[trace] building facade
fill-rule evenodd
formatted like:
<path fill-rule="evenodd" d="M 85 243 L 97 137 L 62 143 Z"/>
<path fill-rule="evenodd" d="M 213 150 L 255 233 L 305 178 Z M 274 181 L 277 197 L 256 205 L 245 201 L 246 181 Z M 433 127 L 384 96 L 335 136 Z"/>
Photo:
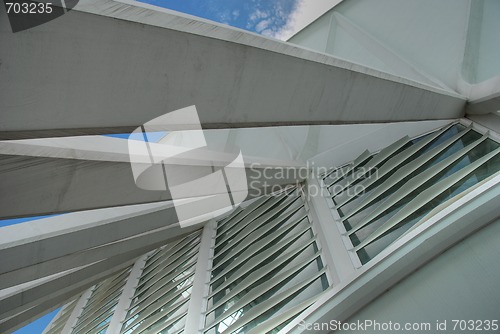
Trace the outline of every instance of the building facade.
<path fill-rule="evenodd" d="M 51 310 L 61 307 L 44 334 L 163 334 L 380 332 L 389 330 L 453 332 L 474 320 L 472 330 L 498 331 L 500 267 L 498 263 L 500 230 L 500 128 L 499 105 L 500 51 L 497 30 L 500 7 L 496 1 L 379 1 L 344 0 L 286 41 L 282 42 L 130 0 L 82 0 L 73 10 L 58 19 L 14 35 L 2 19 L 0 39 L 1 47 L 0 89 L 0 219 L 29 218 L 25 223 L 0 228 L 0 332 L 10 333 Z M 174 195 L 168 189 L 150 190 L 138 187 L 131 166 L 131 152 L 123 135 L 140 128 L 145 138 L 151 134 L 140 125 L 189 105 L 196 105 L 206 144 L 221 160 L 183 156 L 176 164 L 182 176 L 214 173 L 227 152 L 241 152 L 246 179 L 237 184 L 248 189 L 248 198 L 234 210 L 189 225 L 179 219 Z M 144 140 L 150 150 L 168 144 L 189 145 L 165 130 L 156 142 Z M 198 196 L 183 197 L 187 209 L 198 210 L 190 205 Z M 30 96 L 32 103 L 19 103 L 20 96 Z"/>

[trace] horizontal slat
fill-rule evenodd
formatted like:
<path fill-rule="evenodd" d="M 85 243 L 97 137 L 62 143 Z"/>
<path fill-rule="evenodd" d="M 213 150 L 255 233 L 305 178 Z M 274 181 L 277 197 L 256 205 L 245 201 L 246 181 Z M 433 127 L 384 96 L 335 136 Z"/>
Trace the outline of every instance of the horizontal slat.
<path fill-rule="evenodd" d="M 104 324 L 101 323 L 105 321 L 105 320 L 112 316 L 114 311 L 114 307 L 117 307 L 115 303 L 112 308 L 105 313 L 101 314 L 97 317 L 90 323 L 84 327 L 80 330 L 79 330 L 75 333 L 86 333 L 84 334 L 96 333 L 100 331 L 104 328 L 108 326 L 108 323 Z"/>
<path fill-rule="evenodd" d="M 177 272 L 173 274 L 164 277 L 146 290 L 142 292 L 135 297 L 134 298 L 138 297 L 144 299 L 160 289 L 164 289 L 168 291 L 172 287 L 180 284 L 190 278 L 195 274 L 195 265 L 186 273 L 182 272 Z M 177 280 L 173 280 L 181 275 L 183 276 Z M 132 305 L 134 306 L 137 305 L 137 302 Z"/>
<path fill-rule="evenodd" d="M 269 196 L 263 196 L 257 200 L 249 205 L 248 207 L 244 209 L 242 213 L 235 216 L 230 219 L 228 219 L 225 223 L 218 226 L 217 230 L 217 234 L 219 235 L 227 233 L 231 229 L 242 220 L 269 201 L 273 197 Z"/>
<path fill-rule="evenodd" d="M 146 276 L 152 271 L 162 264 L 169 263 L 180 257 L 189 250 L 190 250 L 197 246 L 200 242 L 200 238 L 194 238 L 190 240 L 186 240 L 168 251 L 162 254 L 161 258 L 157 260 L 153 266 L 146 265 L 145 269 L 143 270 L 142 277 Z"/>
<path fill-rule="evenodd" d="M 248 225 L 246 230 L 238 234 L 233 240 L 220 250 L 215 258 L 224 258 L 224 257 L 235 253 L 235 246 L 241 242 L 247 245 L 259 239 L 264 234 L 274 227 L 286 221 L 298 211 L 304 207 L 303 204 L 280 217 L 274 217 L 272 216 L 280 214 L 285 210 L 291 206 L 299 197 L 292 199 L 292 201 L 283 203 L 283 206 L 270 213 L 273 215 L 262 215 L 262 220 L 256 221 L 252 224 Z M 268 220 L 269 223 L 264 226 L 261 225 Z M 250 235 L 250 238 L 245 238 Z M 226 252 L 231 249 L 229 253 Z M 214 266 L 215 269 L 218 266 Z"/>
<path fill-rule="evenodd" d="M 239 256 L 244 250 L 250 251 L 250 247 L 259 243 L 265 238 L 275 238 L 271 235 L 265 236 L 270 231 L 289 219 L 289 216 L 287 215 L 286 219 L 280 220 L 270 223 L 251 234 L 244 240 L 240 243 L 235 245 L 234 248 L 230 249 L 227 254 L 223 259 L 214 269 L 218 268 L 232 258 Z M 275 237 L 277 237 L 289 230 L 290 230 L 307 217 L 307 214 L 302 214 L 299 218 L 294 220 L 292 223 L 285 225 L 283 229 L 276 232 L 281 233 Z M 290 216 L 294 214 L 293 212 Z"/>
<path fill-rule="evenodd" d="M 155 328 L 153 333 L 157 334 L 159 333 L 166 328 L 175 324 L 180 321 L 186 316 L 187 312 L 184 312 L 168 320 L 164 323 L 156 328 Z M 179 330 L 174 333 L 181 333 L 184 331 L 182 330 Z"/>
<path fill-rule="evenodd" d="M 284 312 L 261 323 L 249 331 L 244 334 L 254 334 L 269 333 L 274 329 L 292 318 L 296 317 L 297 315 L 305 310 L 327 292 L 331 290 L 331 287 L 329 287 L 323 291 L 323 292 L 312 297 L 289 309 Z"/>
<path fill-rule="evenodd" d="M 499 176 L 500 176 L 500 170 L 486 178 L 480 182 L 473 185 L 462 192 L 460 194 L 449 199 L 435 207 L 423 217 L 414 225 L 401 236 L 397 239 L 401 238 L 405 235 L 410 233 L 420 225 L 422 224 L 444 208 L 447 207 L 462 197 L 486 183 Z"/>
<path fill-rule="evenodd" d="M 148 282 L 154 278 L 158 278 L 168 274 L 169 273 L 178 268 L 187 266 L 196 261 L 199 250 L 198 244 L 192 246 L 192 248 L 186 248 L 183 252 L 179 252 L 178 255 L 170 259 L 172 261 L 165 261 L 162 265 L 157 267 L 154 271 L 142 275 L 139 283 L 136 288 L 136 291 L 141 290 L 144 285 Z"/>
<path fill-rule="evenodd" d="M 251 264 L 257 263 L 261 263 L 274 253 L 272 251 L 269 253 L 267 252 L 259 254 L 255 257 L 255 263 L 249 264 L 231 276 L 231 278 L 227 280 L 213 291 L 209 294 L 208 298 L 212 297 L 219 292 L 226 288 L 236 280 L 253 269 L 255 267 Z M 306 242 L 301 244 L 297 246 L 299 247 L 289 249 L 282 253 L 271 263 L 260 269 L 250 275 L 257 275 L 257 272 L 264 272 L 269 269 L 275 267 L 275 263 L 283 263 L 289 260 L 294 256 L 295 256 L 302 251 L 316 240 L 316 236 L 314 236 Z"/>
<path fill-rule="evenodd" d="M 374 200 L 402 180 L 413 173 L 419 168 L 453 144 L 471 129 L 467 128 L 432 149 L 421 156 L 412 161 L 412 163 L 404 166 L 399 169 L 392 175 L 381 185 L 366 197 L 357 207 L 341 219 L 343 221 L 360 211 L 370 204 Z M 344 203 L 336 208 L 339 208 L 346 203 Z"/>
<path fill-rule="evenodd" d="M 276 263 L 271 263 L 257 270 L 242 281 L 227 294 L 210 307 L 207 313 L 210 313 L 243 291 L 263 277 L 276 269 Z M 297 265 L 281 273 L 276 274 L 269 282 L 273 286 L 277 285 L 290 276 L 297 272 L 302 270 L 321 255 L 321 251 L 320 250 Z M 253 290 L 249 292 L 243 297 L 237 301 L 235 305 L 239 303 L 248 303 L 254 299 L 257 298 L 262 289 L 261 288 L 263 284 L 258 286 L 255 290 L 259 290 L 257 294 L 253 293 Z M 230 312 L 227 309 L 225 313 Z M 263 293 L 268 290 L 261 292 Z"/>
<path fill-rule="evenodd" d="M 102 311 L 104 312 L 93 313 L 91 314 L 92 316 L 81 322 L 79 322 L 78 326 L 75 326 L 74 331 L 76 333 L 80 333 L 84 332 L 97 325 L 97 324 L 103 316 L 107 314 L 108 315 L 112 313 L 113 309 L 119 301 L 115 300 Z"/>
<path fill-rule="evenodd" d="M 352 173 L 359 165 L 371 156 L 370 152 L 366 149 L 361 155 L 357 157 L 347 169 L 346 171 L 342 171 L 342 173 L 331 180 L 327 185 L 327 188 L 331 186 L 335 183 Z M 326 178 L 338 169 L 334 169 L 324 177 L 324 179 Z"/>
<path fill-rule="evenodd" d="M 109 295 L 108 295 L 97 302 L 93 303 L 91 306 L 84 309 L 81 316 L 80 316 L 78 321 L 81 322 L 85 321 L 87 318 L 92 317 L 104 307 L 112 300 L 116 299 L 117 298 L 121 295 L 122 290 L 125 283 L 122 285 Z"/>
<path fill-rule="evenodd" d="M 220 245 L 232 238 L 242 231 L 244 227 L 253 222 L 259 217 L 268 212 L 268 210 L 286 200 L 289 197 L 282 195 L 277 197 L 273 197 L 263 205 L 255 210 L 249 215 L 247 216 L 238 223 L 238 228 L 233 227 L 225 233 L 224 237 L 219 240 L 217 240 L 217 244 Z"/>
<path fill-rule="evenodd" d="M 242 212 L 243 212 L 243 208 L 240 206 L 238 206 L 226 217 L 222 219 L 217 222 L 217 229 L 221 229 L 222 231 L 222 227 L 230 220 L 233 219 L 239 214 Z"/>
<path fill-rule="evenodd" d="M 406 218 L 433 199 L 479 167 L 500 152 L 500 147 L 482 157 L 451 175 L 428 188 L 423 191 L 413 199 L 402 209 L 360 243 L 354 250 L 358 250 L 368 245 L 394 227 L 400 223 Z"/>
<path fill-rule="evenodd" d="M 258 241 L 251 246 L 248 251 L 242 254 L 238 257 L 237 261 L 234 261 L 225 268 L 212 279 L 211 283 L 228 273 L 245 261 L 250 258 L 254 257 L 261 249 L 267 246 L 283 235 L 293 228 L 307 217 L 306 216 L 300 220 L 299 220 L 294 224 L 290 224 L 282 227 L 273 234 Z M 307 231 L 310 230 L 310 226 L 309 225 L 301 229 L 295 234 L 291 236 L 286 239 L 279 241 L 275 246 L 271 247 L 266 252 L 269 253 L 277 251 L 276 246 L 282 247 L 295 240 Z"/>
<path fill-rule="evenodd" d="M 160 281 L 164 282 L 166 280 L 173 280 L 180 275 L 192 272 L 196 264 L 197 261 L 189 259 L 189 261 L 182 265 L 176 267 L 172 267 L 172 269 L 167 271 L 161 272 L 160 274 L 156 275 L 144 285 L 139 288 L 141 289 L 137 289 L 133 297 L 134 298 L 139 297 L 144 294 L 144 292 L 153 287 L 157 285 Z"/>
<path fill-rule="evenodd" d="M 273 296 L 267 300 L 255 306 L 246 312 L 243 316 L 238 319 L 226 329 L 223 333 L 231 333 L 239 328 L 240 328 L 264 313 L 276 305 L 298 292 L 302 289 L 308 286 L 326 272 L 327 267 L 326 266 L 317 273 L 311 277 L 306 279 L 290 288 L 278 294 Z M 205 330 L 212 328 L 218 324 L 217 322 L 206 327 Z"/>
<path fill-rule="evenodd" d="M 482 142 L 487 139 L 487 136 L 483 136 L 474 142 L 470 144 L 434 165 L 411 179 L 391 195 L 374 210 L 370 213 L 347 233 L 352 234 L 359 230 L 388 209 L 429 180 L 437 174 L 443 171 L 470 151 Z"/>
<path fill-rule="evenodd" d="M 366 174 L 377 167 L 381 163 L 404 146 L 410 142 L 410 139 L 407 135 L 399 140 L 380 151 L 377 155 L 365 164 L 362 171 L 354 173 L 351 178 L 347 183 L 347 184 L 340 189 L 336 191 L 331 192 L 332 197 L 336 196 L 344 191 Z"/>
<path fill-rule="evenodd" d="M 191 283 L 181 288 L 173 287 L 169 291 L 159 290 L 146 299 L 142 300 L 136 304 L 136 306 L 129 308 L 135 310 L 129 313 L 126 318 L 124 322 L 125 322 L 132 318 L 137 314 L 141 312 L 148 307 L 159 300 L 163 303 L 167 303 L 172 301 L 179 297 L 183 293 L 188 290 L 193 286 L 192 281 Z"/>
<path fill-rule="evenodd" d="M 455 124 L 452 123 L 438 131 L 429 135 L 415 144 L 409 147 L 395 156 L 390 159 L 379 168 L 376 173 L 371 174 L 368 178 L 358 183 L 357 186 L 362 189 L 366 189 L 386 175 L 390 172 L 396 169 L 407 160 L 419 152 L 425 147 L 440 136 L 445 132 L 449 130 L 450 127 Z M 344 199 L 338 203 L 336 207 L 339 208 L 357 196 L 353 194 L 352 196 L 348 196 Z"/>
<path fill-rule="evenodd" d="M 107 313 L 115 307 L 118 302 L 117 298 L 116 298 L 105 302 L 99 309 L 94 312 L 88 312 L 86 313 L 86 317 L 81 320 L 79 318 L 79 323 L 77 327 L 75 327 L 76 332 L 81 332 L 82 328 L 86 328 L 88 325 L 93 323 L 99 317 L 103 314 Z M 120 295 L 118 293 L 117 297 Z"/>
<path fill-rule="evenodd" d="M 140 334 L 144 332 L 159 320 L 171 314 L 176 312 L 187 303 L 189 302 L 189 298 L 187 298 L 177 305 L 175 305 L 175 308 L 169 308 L 167 312 L 160 312 L 144 320 L 134 332 L 134 333 Z M 172 319 L 167 320 L 167 323 L 172 323 L 176 321 L 177 317 L 172 317 Z M 187 314 L 187 310 L 180 313 L 183 315 Z M 178 317 L 181 318 L 180 315 Z"/>
<path fill-rule="evenodd" d="M 137 324 L 143 321 L 149 317 L 157 311 L 163 308 L 170 303 L 172 299 L 164 300 L 155 304 L 150 304 L 148 307 L 137 313 L 139 316 L 135 319 L 129 324 L 127 325 L 126 330 L 133 327 Z M 189 296 L 183 298 L 170 306 L 165 310 L 164 310 L 159 313 L 167 314 L 178 308 L 184 304 L 191 298 Z"/>
<path fill-rule="evenodd" d="M 95 305 L 99 303 L 125 284 L 126 276 L 124 276 L 128 274 L 123 273 L 118 276 L 123 280 L 121 285 L 111 284 L 115 281 L 110 279 L 103 282 L 103 284 L 99 286 L 94 289 L 92 294 L 87 303 L 83 309 L 83 314 L 89 310 L 94 309 Z M 111 289 L 114 287 L 116 289 Z"/>

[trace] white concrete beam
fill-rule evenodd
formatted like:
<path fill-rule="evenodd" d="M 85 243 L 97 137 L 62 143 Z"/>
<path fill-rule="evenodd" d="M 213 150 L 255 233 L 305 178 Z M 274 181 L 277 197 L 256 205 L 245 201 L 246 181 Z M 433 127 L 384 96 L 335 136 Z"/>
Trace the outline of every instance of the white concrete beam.
<path fill-rule="evenodd" d="M 167 226 L 147 232 L 142 234 L 90 249 L 73 253 L 46 261 L 41 262 L 0 274 L 0 290 L 18 285 L 22 283 L 41 278 L 80 266 L 86 265 L 112 257 L 120 254 L 125 250 L 129 251 L 139 249 L 153 250 L 165 244 L 167 240 L 175 239 L 183 236 L 200 227 L 194 225 L 188 228 L 182 228 L 178 227 L 174 229 Z M 140 217 L 136 220 L 140 221 Z"/>
<path fill-rule="evenodd" d="M 91 133 L 116 132 L 134 128 L 160 115 L 191 105 L 197 105 L 203 128 L 209 128 L 298 124 L 316 124 L 396 121 L 453 118 L 462 117 L 464 101 L 459 95 L 364 67 L 282 42 L 239 30 L 172 14 L 167 11 L 153 10 L 137 2 L 126 4 L 110 0 L 89 0 L 79 2 L 78 8 L 55 20 L 15 35 L 10 30 L 3 6 L 0 10 L 0 36 L 2 65 L 0 69 L 0 138 L 12 138 L 38 130 L 37 136 Z"/>
<path fill-rule="evenodd" d="M 466 106 L 466 111 L 467 115 L 483 115 L 493 113 L 500 111 L 500 91 L 487 97 L 478 100 L 469 102 Z M 498 78 L 500 79 L 500 76 Z"/>
<path fill-rule="evenodd" d="M 104 245 L 160 228 L 168 227 L 172 231 L 181 230 L 176 220 L 174 209 L 171 203 L 161 203 L 135 206 L 135 212 L 128 207 L 96 210 L 57 216 L 5 227 L 3 227 L 0 236 L 0 273 L 2 274 L 48 261 L 58 258 Z M 172 232 L 173 237 L 180 233 Z"/>
<path fill-rule="evenodd" d="M 20 291 L 16 294 L 0 299 L 0 319 L 10 318 L 4 322 L 0 322 L 0 332 L 4 333 L 8 333 L 20 327 L 41 314 L 49 308 L 55 308 L 63 304 L 72 297 L 84 291 L 89 287 L 127 267 L 133 264 L 138 256 L 145 253 L 147 251 L 134 251 L 119 255 L 86 267 L 40 285 L 26 290 Z"/>
<path fill-rule="evenodd" d="M 135 182 L 129 162 L 99 161 L 4 155 L 0 155 L 0 217 L 4 219 L 51 214 L 152 202 L 166 201 L 172 198 L 169 190 L 163 191 L 152 191 L 140 189 Z M 285 177 L 272 177 L 282 172 L 283 168 L 293 167 L 288 164 L 284 166 L 273 166 L 273 169 L 267 169 L 265 165 L 246 169 L 247 181 L 250 187 L 249 196 L 258 196 L 262 195 L 256 189 L 265 187 L 263 182 L 267 181 L 269 186 L 290 184 L 305 179 L 300 177 L 300 173 L 291 173 Z M 191 167 L 192 175 L 198 175 L 197 169 L 206 174 L 205 166 L 199 168 Z M 186 165 L 176 167 L 181 170 L 186 170 Z M 251 181 L 260 181 L 252 186 Z M 294 166 L 300 168 L 301 164 Z M 266 169 L 266 174 L 262 173 Z"/>

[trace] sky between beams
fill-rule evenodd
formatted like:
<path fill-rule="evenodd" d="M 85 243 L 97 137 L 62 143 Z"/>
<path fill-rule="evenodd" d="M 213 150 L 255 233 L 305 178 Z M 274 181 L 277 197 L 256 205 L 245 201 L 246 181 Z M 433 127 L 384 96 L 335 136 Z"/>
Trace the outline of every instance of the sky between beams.
<path fill-rule="evenodd" d="M 279 39 L 286 40 L 298 31 L 330 9 L 342 0 L 139 0 L 142 2 L 188 14 L 257 33 L 262 35 Z"/>

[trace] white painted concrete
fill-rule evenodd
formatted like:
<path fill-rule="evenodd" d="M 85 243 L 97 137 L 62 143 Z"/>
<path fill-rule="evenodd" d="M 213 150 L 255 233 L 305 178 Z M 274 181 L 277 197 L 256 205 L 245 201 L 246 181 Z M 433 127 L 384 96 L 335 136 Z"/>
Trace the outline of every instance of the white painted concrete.
<path fill-rule="evenodd" d="M 165 113 L 191 105 L 197 105 L 203 127 L 233 127 L 287 124 L 320 124 L 354 122 L 374 122 L 453 118 L 462 116 L 464 100 L 457 94 L 418 83 L 275 40 L 242 31 L 147 8 L 139 3 L 131 5 L 109 0 L 89 0 L 79 2 L 78 8 L 55 20 L 21 33 L 12 34 L 6 18 L 0 21 L 1 64 L 0 71 L 0 130 L 4 139 L 16 137 L 14 132 L 45 130 L 37 135 L 58 134 L 60 129 L 74 129 L 65 133 L 85 133 L 114 132 L 133 128 Z M 7 78 L 17 77 L 14 82 Z M 6 16 L 2 7 L 1 16 Z"/>
<path fill-rule="evenodd" d="M 435 259 L 392 288 L 345 322 L 352 322 L 363 321 L 367 319 L 383 322 L 414 323 L 430 323 L 434 332 L 436 332 L 436 323 L 447 323 L 446 329 L 438 333 L 456 333 L 460 328 L 461 323 L 453 330 L 454 325 L 453 320 L 474 320 L 478 326 L 480 320 L 498 320 L 498 311 L 500 307 L 500 294 L 496 287 L 500 277 L 500 270 L 496 264 L 500 253 L 498 242 L 500 235 L 500 221 L 497 221 L 464 240 Z M 381 333 L 370 328 L 362 332 L 371 333 Z M 358 331 L 338 331 L 342 333 L 358 333 Z"/>

